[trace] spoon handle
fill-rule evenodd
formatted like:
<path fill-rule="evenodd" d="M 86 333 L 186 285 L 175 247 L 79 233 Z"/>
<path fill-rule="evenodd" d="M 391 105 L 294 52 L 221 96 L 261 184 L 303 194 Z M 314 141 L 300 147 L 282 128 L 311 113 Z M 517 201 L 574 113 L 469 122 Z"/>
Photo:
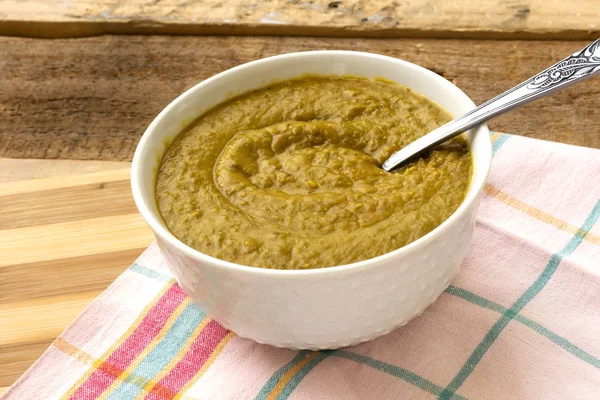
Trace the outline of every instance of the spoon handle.
<path fill-rule="evenodd" d="M 382 168 L 388 172 L 420 156 L 440 144 L 498 115 L 535 100 L 600 73 L 600 38 L 584 48 L 509 90 L 490 100 L 476 108 L 423 136 L 392 155 L 383 163 Z"/>

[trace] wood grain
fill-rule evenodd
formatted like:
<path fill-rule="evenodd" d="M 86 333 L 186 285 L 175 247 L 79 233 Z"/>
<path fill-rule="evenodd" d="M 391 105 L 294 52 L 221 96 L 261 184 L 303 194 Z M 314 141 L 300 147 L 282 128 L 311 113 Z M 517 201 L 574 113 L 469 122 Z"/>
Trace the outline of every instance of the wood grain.
<path fill-rule="evenodd" d="M 45 260 L 29 263 L 8 265 L 0 268 L 0 282 L 2 282 L 2 290 L 0 294 L 0 304 L 11 302 L 18 298 L 25 298 L 29 299 L 54 296 L 78 292 L 101 291 L 110 285 L 147 247 L 139 247 L 129 249 L 95 254 Z"/>
<path fill-rule="evenodd" d="M 87 306 L 101 292 L 83 292 L 77 293 L 41 298 L 6 304 L 0 304 L 0 315 L 3 319 L 0 335 L 0 357 L 3 361 L 0 365 L 0 385 L 8 385 L 13 383 L 47 348 L 56 338 Z"/>
<path fill-rule="evenodd" d="M 80 160 L 62 160 L 18 159 L 0 158 L 0 183 L 24 181 L 24 180 L 84 174 L 121 169 L 121 170 L 129 168 L 129 163 L 125 162 L 100 161 Z"/>
<path fill-rule="evenodd" d="M 148 231 L 145 223 L 137 213 L 70 221 L 68 213 L 64 216 L 68 221 L 51 224 L 1 230 L 0 241 L 0 252 L 4 255 L 0 261 L 0 268 L 10 265 L 30 263 L 55 259 L 82 256 L 127 250 L 127 249 L 147 247 L 152 241 L 152 236 Z M 105 207 L 107 203 L 98 203 L 97 207 Z"/>
<path fill-rule="evenodd" d="M 43 353 L 51 344 L 54 339 L 49 339 L 39 342 L 29 342 L 20 345 L 4 346 L 0 347 L 0 356 L 2 360 L 0 364 L 0 384 L 8 386 L 14 383 Z"/>
<path fill-rule="evenodd" d="M 105 166 L 107 170 L 86 174 L 43 178 L 24 181 L 0 183 L 0 253 L 3 257 L 0 262 L 0 367 L 0 387 L 10 385 L 25 371 L 88 304 L 131 264 L 152 241 L 153 236 L 135 209 L 128 182 L 129 162 L 115 171 L 113 163 L 102 164 L 91 160 L 91 168 L 83 166 L 82 170 L 97 170 Z M 39 165 L 29 160 L 12 160 L 12 168 L 23 168 L 33 171 L 32 176 L 43 166 L 64 174 L 70 166 L 53 167 L 53 163 L 62 164 L 63 160 L 39 160 Z"/>
<path fill-rule="evenodd" d="M 54 159 L 107 160 L 114 161 L 131 160 L 137 141 L 152 119 L 179 94 L 196 83 L 221 71 L 254 59 L 282 53 L 320 49 L 344 49 L 380 53 L 417 63 L 436 72 L 457 84 L 478 104 L 507 89 L 583 46 L 587 42 L 438 40 L 404 39 L 355 39 L 268 37 L 103 36 L 90 38 L 45 40 L 18 38 L 0 38 L 0 132 L 0 157 Z M 591 147 L 600 147 L 600 108 L 596 106 L 600 91 L 600 79 L 592 79 L 493 120 L 489 128 L 532 137 Z"/>
<path fill-rule="evenodd" d="M 0 197 L 0 208 L 3 212 L 0 216 L 0 230 L 8 227 L 19 228 L 40 225 L 45 225 L 59 222 L 74 221 L 96 217 L 105 217 L 136 212 L 136 207 L 129 199 L 123 198 L 122 193 L 130 190 L 130 181 L 123 181 L 111 182 L 83 185 L 64 189 L 62 188 L 38 191 L 36 198 L 32 197 L 30 193 L 18 194 Z M 98 207 L 97 196 L 101 196 L 106 200 L 105 207 Z M 53 209 L 52 213 L 47 212 L 49 208 Z"/>
<path fill-rule="evenodd" d="M 85 174 L 78 174 L 74 172 L 70 175 L 63 175 L 37 179 L 33 177 L 29 179 L 15 182 L 10 181 L 0 184 L 0 196 L 16 195 L 35 192 L 57 189 L 66 189 L 84 185 L 119 182 L 128 180 L 130 175 L 130 162 L 122 162 L 126 166 L 116 170 L 110 169 L 106 171 L 100 171 L 93 173 Z M 21 162 L 27 164 L 32 160 L 26 159 L 14 159 L 13 165 L 18 169 Z M 69 160 L 43 160 L 59 164 Z M 94 160 L 89 162 L 97 164 Z"/>
<path fill-rule="evenodd" d="M 207 0 L 203 1 L 165 0 L 160 1 L 136 0 L 126 2 L 117 0 L 1 0 L 0 34 L 42 37 L 69 37 L 119 33 L 184 34 L 347 36 L 463 38 L 519 38 L 590 39 L 596 37 L 600 31 L 600 8 L 596 0 L 582 0 L 568 2 L 559 0 L 489 0 L 485 1 L 461 0 L 452 1 L 416 0 L 402 2 L 393 0 L 271 0 L 258 2 L 253 0 Z"/>
<path fill-rule="evenodd" d="M 3 328 L 0 334 L 0 347 L 20 345 L 32 342 L 41 342 L 55 339 L 63 331 L 65 327 L 73 321 L 94 298 L 102 292 L 83 292 L 81 293 L 62 294 L 48 298 L 38 298 L 4 304 L 0 304 L 0 315 L 4 316 Z"/>

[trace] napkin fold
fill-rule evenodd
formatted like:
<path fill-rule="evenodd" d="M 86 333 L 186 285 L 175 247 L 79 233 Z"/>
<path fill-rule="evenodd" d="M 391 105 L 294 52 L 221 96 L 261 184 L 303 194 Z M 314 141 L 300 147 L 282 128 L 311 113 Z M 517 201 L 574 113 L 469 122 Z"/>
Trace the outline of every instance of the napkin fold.
<path fill-rule="evenodd" d="M 420 316 L 391 333 L 376 340 L 340 350 L 315 352 L 278 349 L 241 338 L 212 320 L 186 296 L 171 275 L 155 243 L 74 321 L 35 363 L 2 397 L 8 400 L 37 399 L 365 399 L 600 399 L 600 222 L 600 151 L 492 132 L 494 161 L 478 216 L 472 246 L 451 286 Z"/>

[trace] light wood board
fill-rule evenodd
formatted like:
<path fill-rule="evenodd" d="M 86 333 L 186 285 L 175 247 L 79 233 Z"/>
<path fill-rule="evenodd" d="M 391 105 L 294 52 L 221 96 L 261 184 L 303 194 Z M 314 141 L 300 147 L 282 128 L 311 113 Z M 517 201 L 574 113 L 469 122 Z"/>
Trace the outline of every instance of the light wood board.
<path fill-rule="evenodd" d="M 47 347 L 98 294 L 102 292 L 119 274 L 126 269 L 153 240 L 152 234 L 139 215 L 133 201 L 129 185 L 129 163 L 121 163 L 117 170 L 115 163 L 36 160 L 0 160 L 0 165 L 10 165 L 12 171 L 18 170 L 23 179 L 39 177 L 39 171 L 45 169 L 46 178 L 21 181 L 13 181 L 11 176 L 0 181 L 0 293 L 0 388 L 9 386 L 38 358 Z M 96 171 L 88 174 L 78 174 L 73 168 L 76 164 L 81 171 Z"/>
<path fill-rule="evenodd" d="M 31 179 L 87 174 L 112 170 L 127 170 L 130 164 L 126 162 L 96 161 L 88 160 L 61 160 L 61 161 L 41 159 L 18 159 L 0 158 L 0 183 L 28 180 Z"/>
<path fill-rule="evenodd" d="M 208 0 L 204 1 L 166 0 L 159 1 L 141 0 L 125 1 L 115 0 L 0 0 L 0 34 L 40 37 L 71 37 L 118 33 L 187 34 L 219 34 L 282 35 L 379 37 L 496 38 L 590 39 L 596 37 L 600 31 L 600 7 L 597 0 L 564 1 L 560 0 L 457 0 L 453 1 L 419 0 L 404 1 L 384 0 L 333 1 L 329 0 Z"/>

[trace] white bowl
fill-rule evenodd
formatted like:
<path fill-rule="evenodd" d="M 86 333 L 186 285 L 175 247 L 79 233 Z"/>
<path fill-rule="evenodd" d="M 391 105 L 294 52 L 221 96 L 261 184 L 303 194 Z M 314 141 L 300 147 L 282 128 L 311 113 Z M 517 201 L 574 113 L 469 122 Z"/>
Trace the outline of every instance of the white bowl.
<path fill-rule="evenodd" d="M 369 53 L 338 51 L 313 51 L 276 56 L 244 64 L 211 77 L 185 92 L 165 108 L 150 125 L 139 142 L 132 164 L 132 190 L 137 207 L 155 235 L 158 244 L 180 286 L 210 317 L 240 336 L 275 346 L 299 349 L 330 349 L 353 345 L 387 333 L 418 315 L 442 293 L 456 273 L 471 241 L 478 204 L 491 165 L 491 143 L 487 126 L 483 125 L 469 132 L 468 136 L 473 154 L 474 170 L 469 190 L 463 203 L 451 217 L 427 235 L 408 245 L 379 257 L 343 266 L 308 270 L 271 270 L 244 266 L 210 257 L 182 243 L 167 228 L 160 217 L 155 200 L 155 178 L 163 155 L 169 142 L 180 133 L 183 127 L 208 109 L 236 94 L 265 86 L 275 79 L 281 80 L 297 77 L 307 73 L 329 75 L 351 75 L 372 78 L 381 77 L 394 81 L 428 97 L 456 116 L 472 109 L 475 105 L 463 92 L 447 80 L 428 70 L 405 61 Z"/>

